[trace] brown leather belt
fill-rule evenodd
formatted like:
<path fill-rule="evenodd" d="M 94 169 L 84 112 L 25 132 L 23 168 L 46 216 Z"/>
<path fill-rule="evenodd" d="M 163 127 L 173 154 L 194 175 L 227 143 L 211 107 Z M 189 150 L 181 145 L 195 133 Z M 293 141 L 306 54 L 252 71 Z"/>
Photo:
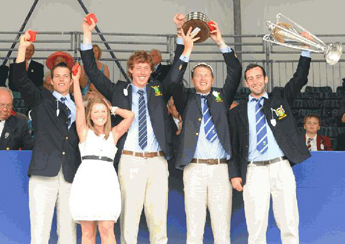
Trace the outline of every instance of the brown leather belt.
<path fill-rule="evenodd" d="M 151 158 L 159 156 L 164 156 L 164 152 L 163 151 L 153 152 L 136 152 L 124 150 L 123 149 L 122 154 L 134 156 L 136 157 Z"/>
<path fill-rule="evenodd" d="M 223 164 L 227 163 L 226 159 L 201 159 L 193 158 L 191 162 L 192 163 L 196 163 L 207 164 L 212 165 Z"/>
<path fill-rule="evenodd" d="M 286 156 L 281 156 L 283 157 L 278 157 L 270 160 L 262 161 L 249 161 L 248 164 L 252 164 L 258 166 L 264 166 L 272 164 L 278 162 L 288 159 L 287 158 Z"/>

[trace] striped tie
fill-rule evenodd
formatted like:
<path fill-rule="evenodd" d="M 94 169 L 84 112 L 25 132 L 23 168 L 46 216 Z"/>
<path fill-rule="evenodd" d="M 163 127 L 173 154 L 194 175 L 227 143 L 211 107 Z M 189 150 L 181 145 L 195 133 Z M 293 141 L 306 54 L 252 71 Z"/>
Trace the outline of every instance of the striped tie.
<path fill-rule="evenodd" d="M 139 124 L 139 135 L 138 133 L 139 141 L 139 145 L 144 151 L 144 149 L 147 145 L 147 130 L 146 111 L 146 104 L 145 102 L 144 91 L 139 89 L 137 93 L 140 95 L 139 100 L 139 118 L 138 116 Z"/>
<path fill-rule="evenodd" d="M 61 97 L 60 100 L 61 102 L 66 105 L 67 111 L 68 123 L 68 128 L 70 128 L 71 124 L 71 112 L 67 105 L 65 103 L 65 102 L 67 99 L 66 97 Z"/>
<path fill-rule="evenodd" d="M 255 114 L 256 112 L 256 129 L 257 143 L 256 147 L 260 154 L 264 154 L 268 149 L 267 130 L 266 124 L 266 119 L 264 114 L 262 110 L 262 106 L 260 103 L 260 101 L 264 98 L 257 99 L 253 98 L 252 101 L 256 101 Z"/>
<path fill-rule="evenodd" d="M 202 95 L 201 98 L 204 99 L 203 104 L 204 102 L 203 111 L 203 115 L 204 129 L 206 137 L 210 142 L 212 142 L 217 138 L 217 134 L 215 128 L 215 126 L 212 119 L 207 102 L 207 100 L 206 96 Z"/>

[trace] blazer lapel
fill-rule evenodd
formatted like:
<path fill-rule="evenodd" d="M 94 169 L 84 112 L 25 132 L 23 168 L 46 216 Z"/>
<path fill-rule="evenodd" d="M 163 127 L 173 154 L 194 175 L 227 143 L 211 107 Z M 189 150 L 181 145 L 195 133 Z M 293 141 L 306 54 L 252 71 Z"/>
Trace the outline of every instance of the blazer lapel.
<path fill-rule="evenodd" d="M 245 101 L 243 105 L 239 107 L 239 116 L 246 128 L 249 128 L 248 115 L 248 111 L 247 113 L 248 107 L 248 101 Z"/>
<path fill-rule="evenodd" d="M 130 110 L 131 110 L 132 106 L 132 85 L 129 85 L 127 90 L 128 94 L 128 101 L 127 99 L 128 103 L 129 101 L 127 109 Z"/>
<path fill-rule="evenodd" d="M 201 103 L 201 96 L 200 95 L 195 93 L 195 90 L 193 95 L 195 100 L 195 101 L 197 105 L 197 107 L 199 110 L 202 115 L 203 113 L 202 114 Z"/>

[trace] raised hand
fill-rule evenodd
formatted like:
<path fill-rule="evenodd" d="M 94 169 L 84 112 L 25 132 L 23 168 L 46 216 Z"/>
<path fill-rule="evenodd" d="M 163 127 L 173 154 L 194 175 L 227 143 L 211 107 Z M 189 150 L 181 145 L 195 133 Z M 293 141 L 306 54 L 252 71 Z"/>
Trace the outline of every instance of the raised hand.
<path fill-rule="evenodd" d="M 192 27 L 191 26 L 185 35 L 184 32 L 181 28 L 181 34 L 184 41 L 185 49 L 186 50 L 192 50 L 194 45 L 194 42 L 200 39 L 200 37 L 196 37 L 196 36 L 199 32 L 200 31 L 196 31 L 192 34 L 191 35 L 192 29 Z"/>
<path fill-rule="evenodd" d="M 223 44 L 223 43 L 225 44 L 222 37 L 221 32 L 218 25 L 214 20 L 212 24 L 211 22 L 211 27 L 212 25 L 215 29 L 212 31 L 210 31 L 210 35 L 213 41 L 219 46 Z"/>
<path fill-rule="evenodd" d="M 30 40 L 30 36 L 29 31 L 32 29 L 30 29 L 28 30 L 20 37 L 20 41 L 19 48 L 25 48 L 25 49 L 31 45 L 33 43 L 28 40 Z"/>
<path fill-rule="evenodd" d="M 185 15 L 183 14 L 175 14 L 174 18 L 173 19 L 173 20 L 175 24 L 178 29 L 181 28 L 182 28 L 183 24 L 186 22 Z"/>
<path fill-rule="evenodd" d="M 90 26 L 87 22 L 86 16 L 83 20 L 82 25 L 83 32 L 84 34 L 88 33 L 92 33 L 92 32 L 95 28 L 96 25 L 94 20 L 93 19 L 93 18 L 90 19 L 92 23 Z"/>
<path fill-rule="evenodd" d="M 79 82 L 81 74 L 81 68 L 78 62 L 76 62 L 72 69 L 72 77 L 73 81 L 75 81 Z M 75 75 L 74 76 L 74 72 L 73 72 L 77 67 L 77 71 Z"/>

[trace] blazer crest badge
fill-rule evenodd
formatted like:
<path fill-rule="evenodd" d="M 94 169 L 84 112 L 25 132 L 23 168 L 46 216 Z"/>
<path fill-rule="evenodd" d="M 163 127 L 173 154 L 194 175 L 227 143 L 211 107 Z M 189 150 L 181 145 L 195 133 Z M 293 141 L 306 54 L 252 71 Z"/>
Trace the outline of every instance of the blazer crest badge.
<path fill-rule="evenodd" d="M 152 86 L 152 87 L 154 90 L 154 95 L 157 96 L 162 96 L 162 94 L 159 88 L 161 86 L 159 85 L 155 86 Z"/>
<path fill-rule="evenodd" d="M 282 105 L 276 109 L 272 109 L 275 113 L 279 120 L 280 120 L 286 117 L 288 115 L 284 112 L 286 111 L 284 110 Z"/>

